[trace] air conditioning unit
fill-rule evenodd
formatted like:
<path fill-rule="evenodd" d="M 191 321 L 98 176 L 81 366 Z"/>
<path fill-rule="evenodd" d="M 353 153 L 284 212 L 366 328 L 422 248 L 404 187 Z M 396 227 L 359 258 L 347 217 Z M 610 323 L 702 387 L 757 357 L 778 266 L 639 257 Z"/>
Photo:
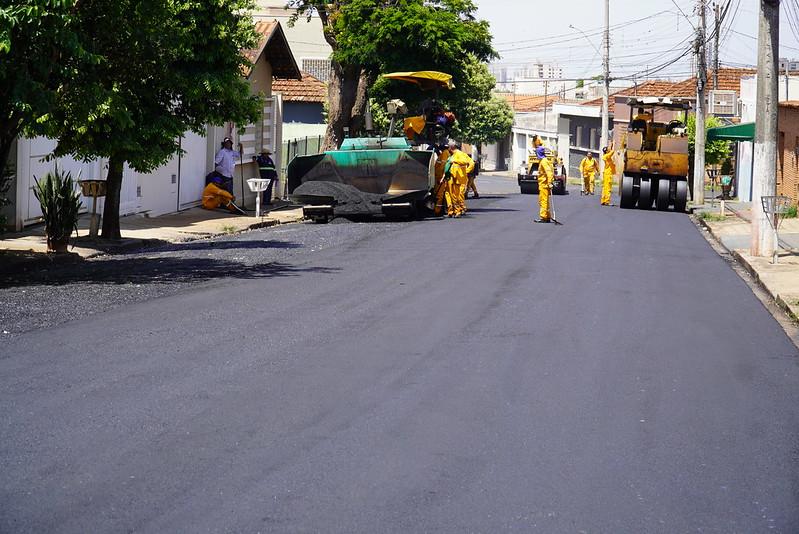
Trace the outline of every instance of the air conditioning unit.
<path fill-rule="evenodd" d="M 721 116 L 736 116 L 737 98 L 735 91 L 721 90 L 710 91 L 709 112 L 714 115 Z"/>

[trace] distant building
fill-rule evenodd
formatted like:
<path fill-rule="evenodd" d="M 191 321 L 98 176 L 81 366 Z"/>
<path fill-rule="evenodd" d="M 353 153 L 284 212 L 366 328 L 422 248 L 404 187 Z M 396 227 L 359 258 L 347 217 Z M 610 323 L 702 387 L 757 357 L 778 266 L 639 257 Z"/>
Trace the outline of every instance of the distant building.
<path fill-rule="evenodd" d="M 779 58 L 779 71 L 785 71 L 786 69 L 791 72 L 795 72 L 799 71 L 799 60 L 795 59 Z"/>
<path fill-rule="evenodd" d="M 557 95 L 563 99 L 567 90 L 567 85 L 563 78 L 563 67 L 557 64 L 538 62 L 532 62 L 516 66 L 499 63 L 489 65 L 489 70 L 497 80 L 496 91 L 529 95 Z"/>

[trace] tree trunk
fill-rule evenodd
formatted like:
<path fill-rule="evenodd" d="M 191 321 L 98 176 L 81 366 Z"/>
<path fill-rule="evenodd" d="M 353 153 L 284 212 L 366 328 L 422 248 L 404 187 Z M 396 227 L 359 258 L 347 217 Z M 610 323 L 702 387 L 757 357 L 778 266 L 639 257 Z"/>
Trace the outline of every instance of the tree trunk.
<path fill-rule="evenodd" d="M 360 75 L 357 90 L 356 97 L 351 116 L 351 129 L 352 135 L 362 135 L 365 131 L 365 116 L 368 106 L 368 90 L 373 85 L 376 80 L 376 74 L 363 70 Z"/>
<path fill-rule="evenodd" d="M 329 104 L 328 123 L 324 143 L 324 150 L 329 150 L 339 148 L 345 136 L 344 128 L 350 126 L 352 113 L 356 100 L 361 70 L 360 66 L 346 65 L 333 61 L 328 89 L 328 98 Z"/>
<path fill-rule="evenodd" d="M 120 203 L 122 180 L 123 179 L 124 159 L 118 156 L 112 156 L 109 160 L 109 164 L 106 187 L 106 194 L 103 215 L 103 220 L 101 237 L 104 239 L 121 239 L 119 214 L 120 210 Z"/>

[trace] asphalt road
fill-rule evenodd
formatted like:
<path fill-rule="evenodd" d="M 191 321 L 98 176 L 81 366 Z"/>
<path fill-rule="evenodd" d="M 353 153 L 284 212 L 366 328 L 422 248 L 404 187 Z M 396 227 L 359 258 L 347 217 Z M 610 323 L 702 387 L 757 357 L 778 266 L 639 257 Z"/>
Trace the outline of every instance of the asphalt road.
<path fill-rule="evenodd" d="M 556 210 L 562 226 L 532 224 L 535 196 L 484 194 L 465 218 L 401 223 L 294 225 L 124 258 L 91 268 L 134 278 L 146 291 L 85 315 L 74 305 L 76 320 L 0 338 L 0 531 L 5 532 L 794 532 L 799 531 L 799 352 L 749 289 L 705 241 L 686 215 L 601 208 L 597 197 L 556 197 Z M 22 285 L 37 297 L 76 286 L 129 290 L 110 276 L 95 280 L 68 271 Z M 0 293 L 7 300 L 19 288 L 13 285 Z"/>

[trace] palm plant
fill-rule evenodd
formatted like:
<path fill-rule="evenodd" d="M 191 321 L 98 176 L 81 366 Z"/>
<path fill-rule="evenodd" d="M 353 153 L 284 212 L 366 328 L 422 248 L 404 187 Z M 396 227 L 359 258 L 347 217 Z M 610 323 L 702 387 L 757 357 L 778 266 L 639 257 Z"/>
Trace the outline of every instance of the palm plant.
<path fill-rule="evenodd" d="M 77 224 L 81 202 L 76 183 L 70 172 L 64 172 L 56 165 L 54 170 L 48 173 L 40 180 L 34 177 L 35 183 L 33 190 L 35 196 L 40 203 L 46 230 L 48 251 L 66 252 L 70 237 L 73 231 L 77 232 Z"/>

